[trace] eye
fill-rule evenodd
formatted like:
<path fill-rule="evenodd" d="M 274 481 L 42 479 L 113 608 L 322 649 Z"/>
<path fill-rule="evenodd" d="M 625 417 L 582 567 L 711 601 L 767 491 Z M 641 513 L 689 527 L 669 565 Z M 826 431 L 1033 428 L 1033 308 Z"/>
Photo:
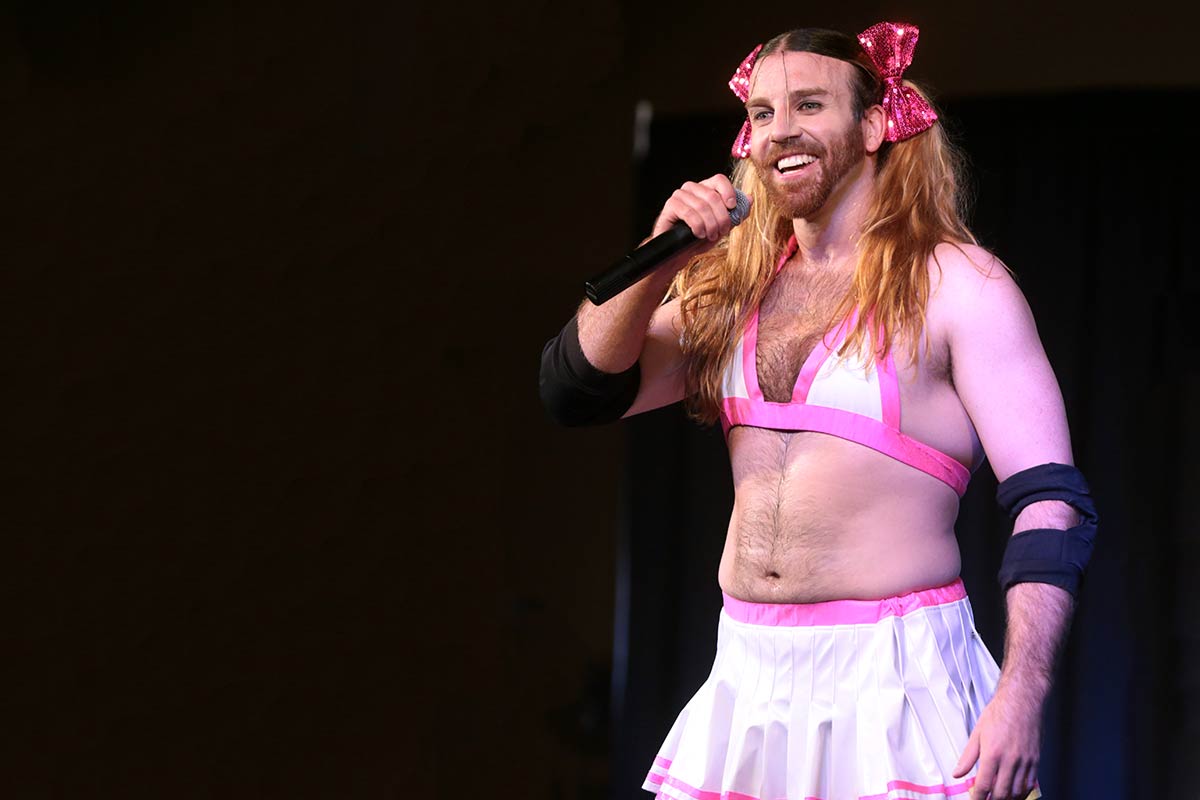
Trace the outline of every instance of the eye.
<path fill-rule="evenodd" d="M 804 101 L 799 104 L 799 110 L 804 111 L 818 111 L 823 107 L 820 102 L 811 100 L 807 101 Z"/>
<path fill-rule="evenodd" d="M 767 109 L 757 109 L 749 112 L 749 117 L 752 122 L 756 122 L 770 119 L 772 112 Z"/>

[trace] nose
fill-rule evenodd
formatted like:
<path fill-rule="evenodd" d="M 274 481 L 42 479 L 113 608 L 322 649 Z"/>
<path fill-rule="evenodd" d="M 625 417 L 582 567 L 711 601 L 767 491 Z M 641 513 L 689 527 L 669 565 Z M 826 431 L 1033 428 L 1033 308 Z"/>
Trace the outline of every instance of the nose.
<path fill-rule="evenodd" d="M 775 116 L 770 127 L 769 136 L 771 141 L 777 143 L 787 142 L 798 138 L 805 133 L 800 116 L 785 105 Z"/>

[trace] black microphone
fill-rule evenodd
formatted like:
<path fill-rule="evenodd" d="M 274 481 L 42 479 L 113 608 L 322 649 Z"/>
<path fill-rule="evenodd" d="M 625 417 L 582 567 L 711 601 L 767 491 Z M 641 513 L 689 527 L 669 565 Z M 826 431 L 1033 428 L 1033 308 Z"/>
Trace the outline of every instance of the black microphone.
<path fill-rule="evenodd" d="M 605 272 L 584 283 L 586 297 L 595 305 L 602 304 L 635 283 L 659 265 L 695 242 L 696 238 L 685 221 L 679 220 L 671 228 L 642 245 L 619 261 Z M 749 198 L 739 190 L 735 189 L 736 205 L 729 213 L 733 226 L 738 225 L 747 217 L 750 204 Z"/>

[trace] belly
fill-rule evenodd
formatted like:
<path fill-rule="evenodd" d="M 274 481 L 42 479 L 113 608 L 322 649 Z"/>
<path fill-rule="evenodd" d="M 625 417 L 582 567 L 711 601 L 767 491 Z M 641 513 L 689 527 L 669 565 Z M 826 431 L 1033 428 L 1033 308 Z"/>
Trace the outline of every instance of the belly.
<path fill-rule="evenodd" d="M 736 497 L 719 572 L 721 588 L 733 597 L 754 602 L 810 602 L 850 598 L 874 599 L 941 585 L 959 575 L 960 558 L 953 528 L 959 506 L 957 494 L 942 481 L 864 446 L 824 434 L 735 427 L 728 439 Z"/>

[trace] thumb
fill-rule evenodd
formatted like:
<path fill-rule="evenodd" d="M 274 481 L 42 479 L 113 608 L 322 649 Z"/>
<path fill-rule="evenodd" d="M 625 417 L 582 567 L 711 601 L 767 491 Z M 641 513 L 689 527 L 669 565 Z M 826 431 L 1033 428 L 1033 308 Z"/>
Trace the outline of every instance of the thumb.
<path fill-rule="evenodd" d="M 956 765 L 952 774 L 954 778 L 960 778 L 967 774 L 978 760 L 980 751 L 978 727 L 972 733 L 965 748 Z"/>

